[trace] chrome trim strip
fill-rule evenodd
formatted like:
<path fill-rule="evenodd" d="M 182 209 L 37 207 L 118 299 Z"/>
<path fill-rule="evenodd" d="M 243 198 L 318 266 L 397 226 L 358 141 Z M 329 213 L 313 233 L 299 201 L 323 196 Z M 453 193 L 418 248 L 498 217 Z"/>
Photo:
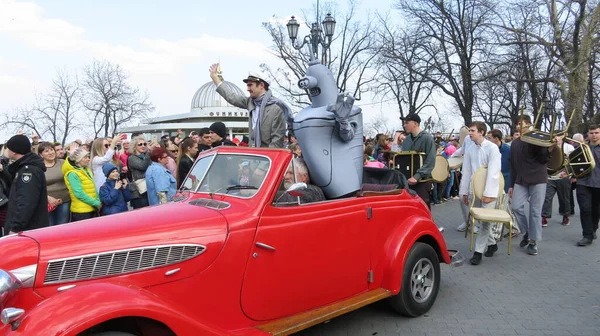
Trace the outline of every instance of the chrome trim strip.
<path fill-rule="evenodd" d="M 64 291 L 76 287 L 76 285 L 72 284 L 74 285 L 70 285 L 62 286 L 58 288 L 57 289 L 58 292 Z"/>
<path fill-rule="evenodd" d="M 165 273 L 166 276 L 169 276 L 178 272 L 182 269 L 178 268 L 176 269 L 170 270 L 166 272 Z"/>
<path fill-rule="evenodd" d="M 273 251 L 277 250 L 275 248 L 271 246 L 260 242 L 255 242 L 256 246 L 267 249 Z"/>

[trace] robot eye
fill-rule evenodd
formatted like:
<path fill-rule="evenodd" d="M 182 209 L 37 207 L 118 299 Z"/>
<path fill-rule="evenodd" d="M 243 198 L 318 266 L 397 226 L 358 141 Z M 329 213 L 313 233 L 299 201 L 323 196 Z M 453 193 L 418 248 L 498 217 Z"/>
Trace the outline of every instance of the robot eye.
<path fill-rule="evenodd" d="M 320 95 L 321 91 L 319 87 L 314 87 L 309 90 L 310 95 L 313 97 Z"/>
<path fill-rule="evenodd" d="M 299 89 L 308 89 L 309 83 L 310 83 L 308 79 L 306 78 L 302 79 L 298 82 Z"/>

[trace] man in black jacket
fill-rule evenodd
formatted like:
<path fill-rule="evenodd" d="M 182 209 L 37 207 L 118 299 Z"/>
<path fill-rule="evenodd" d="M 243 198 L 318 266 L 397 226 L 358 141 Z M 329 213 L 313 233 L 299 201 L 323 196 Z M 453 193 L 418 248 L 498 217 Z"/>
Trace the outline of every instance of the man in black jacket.
<path fill-rule="evenodd" d="M 45 227 L 49 226 L 46 181 L 44 172 L 46 168 L 42 159 L 37 155 L 31 152 L 31 145 L 28 138 L 23 135 L 15 135 L 6 143 L 7 151 L 7 156 L 14 161 L 9 167 L 9 171 L 12 179 L 12 183 L 9 195 L 8 211 L 4 228 L 5 234 L 13 233 Z"/>

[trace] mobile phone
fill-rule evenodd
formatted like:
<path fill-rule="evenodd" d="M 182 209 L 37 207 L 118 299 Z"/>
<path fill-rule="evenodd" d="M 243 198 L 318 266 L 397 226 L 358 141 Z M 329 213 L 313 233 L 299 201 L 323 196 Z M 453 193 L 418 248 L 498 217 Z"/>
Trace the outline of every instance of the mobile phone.
<path fill-rule="evenodd" d="M 120 173 L 119 180 L 126 180 L 127 178 L 126 173 Z"/>
<path fill-rule="evenodd" d="M 157 144 L 158 143 L 158 139 L 157 135 L 153 135 L 151 139 L 151 140 L 153 144 Z"/>

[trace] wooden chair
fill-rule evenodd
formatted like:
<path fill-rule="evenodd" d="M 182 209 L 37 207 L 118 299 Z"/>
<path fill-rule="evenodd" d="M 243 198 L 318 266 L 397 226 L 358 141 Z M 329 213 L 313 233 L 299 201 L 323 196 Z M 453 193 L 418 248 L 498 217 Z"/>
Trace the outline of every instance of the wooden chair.
<path fill-rule="evenodd" d="M 470 213 L 469 224 L 471 233 L 470 246 L 470 250 L 473 251 L 474 239 L 474 228 L 476 220 L 493 223 L 501 223 L 504 225 L 508 225 L 509 232 L 512 233 L 512 229 L 513 223 L 512 218 L 509 212 L 499 208 L 502 203 L 502 197 L 508 197 L 508 195 L 503 195 L 504 183 L 503 177 L 500 173 L 499 190 L 496 208 L 484 208 L 474 207 L 476 199 L 481 200 L 485 189 L 485 184 L 487 176 L 487 167 L 480 167 L 475 173 L 472 178 L 471 185 L 472 196 L 473 195 L 469 213 Z M 512 234 L 510 234 L 508 238 L 508 254 L 511 255 L 512 239 Z M 465 233 L 465 239 L 468 232 L 468 229 Z"/>

